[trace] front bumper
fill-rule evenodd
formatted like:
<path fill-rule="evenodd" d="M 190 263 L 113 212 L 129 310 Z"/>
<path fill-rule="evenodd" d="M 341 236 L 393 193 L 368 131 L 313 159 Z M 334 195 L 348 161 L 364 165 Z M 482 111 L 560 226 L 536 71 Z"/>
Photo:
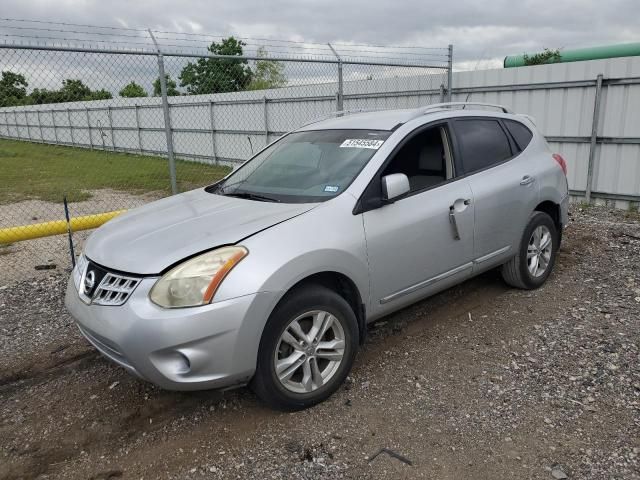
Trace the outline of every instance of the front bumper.
<path fill-rule="evenodd" d="M 65 305 L 76 321 L 82 333 L 102 354 L 132 373 L 165 389 L 174 390 L 192 390 L 212 388 L 224 388 L 248 383 L 255 370 L 259 343 L 265 323 L 277 299 L 277 292 L 263 292 L 234 298 L 199 307 L 174 309 L 162 309 L 149 300 L 148 294 L 157 278 L 144 278 L 124 305 L 114 306 L 88 305 L 81 300 L 71 277 L 66 290 Z"/>

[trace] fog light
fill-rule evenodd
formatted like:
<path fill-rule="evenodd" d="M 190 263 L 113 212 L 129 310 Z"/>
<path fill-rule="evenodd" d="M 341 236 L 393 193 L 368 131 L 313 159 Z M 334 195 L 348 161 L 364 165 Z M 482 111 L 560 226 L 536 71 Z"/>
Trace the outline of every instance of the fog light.
<path fill-rule="evenodd" d="M 165 368 L 175 374 L 179 375 L 188 374 L 191 368 L 191 363 L 187 356 L 180 352 L 176 351 L 167 354 L 163 361 Z"/>

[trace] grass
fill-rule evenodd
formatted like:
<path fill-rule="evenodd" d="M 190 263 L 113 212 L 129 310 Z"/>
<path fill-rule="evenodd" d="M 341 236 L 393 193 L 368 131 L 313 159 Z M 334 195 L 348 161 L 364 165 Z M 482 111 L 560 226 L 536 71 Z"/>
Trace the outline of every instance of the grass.
<path fill-rule="evenodd" d="M 108 189 L 136 194 L 152 192 L 170 193 L 168 162 L 165 158 L 42 144 L 19 141 L 0 139 L 0 205 L 30 199 L 36 199 L 53 202 L 61 202 L 65 193 L 70 202 L 85 200 L 91 197 L 91 190 Z M 179 190 L 184 191 L 213 183 L 228 173 L 230 168 L 177 160 L 175 164 Z"/>

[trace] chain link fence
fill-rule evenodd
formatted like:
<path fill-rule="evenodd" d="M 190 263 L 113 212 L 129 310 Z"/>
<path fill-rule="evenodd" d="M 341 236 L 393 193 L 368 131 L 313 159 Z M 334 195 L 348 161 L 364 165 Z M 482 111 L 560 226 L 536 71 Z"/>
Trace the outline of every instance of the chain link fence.
<path fill-rule="evenodd" d="M 211 184 L 280 136 L 312 120 L 339 110 L 369 110 L 416 107 L 445 100 L 449 91 L 452 48 L 420 50 L 420 54 L 360 45 L 326 45 L 284 50 L 281 43 L 273 40 L 251 43 L 231 37 L 217 39 L 184 37 L 170 32 L 136 31 L 133 48 L 113 48 L 113 35 L 91 49 L 68 40 L 65 45 L 0 43 L 0 263 L 0 285 L 30 277 L 42 270 L 69 268 L 71 264 L 63 201 L 66 197 L 74 231 L 99 223 L 119 211 L 130 209 L 164 196 Z M 81 249 L 88 230 L 73 232 L 76 249 Z M 42 39 L 42 28 L 34 28 L 36 38 Z"/>

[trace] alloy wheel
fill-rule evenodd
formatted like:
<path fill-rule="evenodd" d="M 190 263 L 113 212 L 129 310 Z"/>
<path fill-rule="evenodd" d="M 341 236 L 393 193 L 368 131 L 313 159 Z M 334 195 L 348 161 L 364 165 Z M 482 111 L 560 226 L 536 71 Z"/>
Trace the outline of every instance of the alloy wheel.
<path fill-rule="evenodd" d="M 527 266 L 530 274 L 534 277 L 540 277 L 545 273 L 550 263 L 553 246 L 552 235 L 548 227 L 544 225 L 540 225 L 534 229 L 529 240 L 527 251 Z"/>
<path fill-rule="evenodd" d="M 337 317 L 328 312 L 320 310 L 313 310 L 300 315 L 290 322 L 283 332 L 278 342 L 274 357 L 274 364 L 276 376 L 280 382 L 287 390 L 297 393 L 310 393 L 322 387 L 336 374 L 342 362 L 345 351 L 345 333 L 340 321 Z"/>

